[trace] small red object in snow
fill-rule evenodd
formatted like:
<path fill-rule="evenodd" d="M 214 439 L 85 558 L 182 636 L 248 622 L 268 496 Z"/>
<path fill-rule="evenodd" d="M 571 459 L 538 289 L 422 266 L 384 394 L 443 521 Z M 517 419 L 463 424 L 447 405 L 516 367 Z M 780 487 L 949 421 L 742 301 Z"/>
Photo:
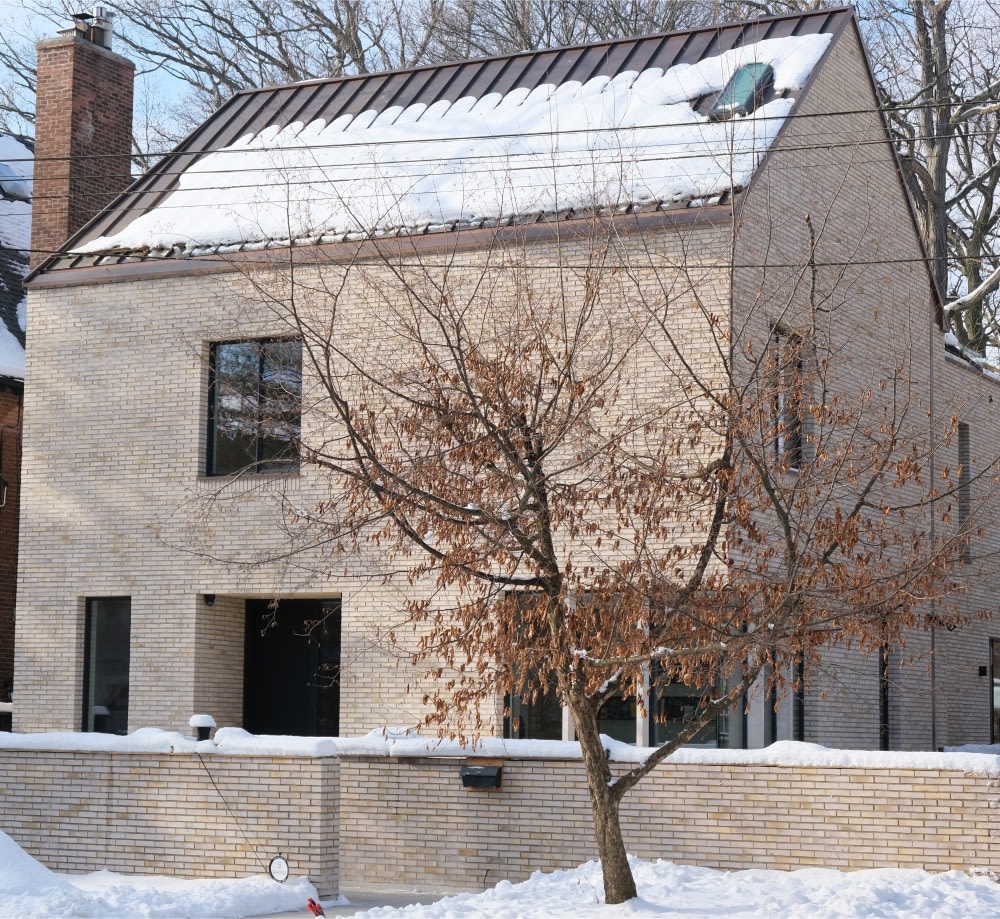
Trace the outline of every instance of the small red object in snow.
<path fill-rule="evenodd" d="M 325 913 L 321 905 L 316 901 L 310 897 L 307 901 L 307 907 L 312 914 L 317 917 L 325 917 Z"/>

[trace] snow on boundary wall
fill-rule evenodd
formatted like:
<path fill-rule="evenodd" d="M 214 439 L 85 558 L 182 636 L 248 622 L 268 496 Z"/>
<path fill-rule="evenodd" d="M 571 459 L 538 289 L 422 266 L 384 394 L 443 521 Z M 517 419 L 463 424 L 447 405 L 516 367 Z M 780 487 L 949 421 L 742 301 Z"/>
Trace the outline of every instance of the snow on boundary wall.
<path fill-rule="evenodd" d="M 498 758 L 572 760 L 581 759 L 580 745 L 575 742 L 486 738 L 463 742 L 423 735 L 404 727 L 375 729 L 361 737 L 309 737 L 253 735 L 239 728 L 219 728 L 213 740 L 201 741 L 186 735 L 155 728 L 144 728 L 126 736 L 97 733 L 64 732 L 0 734 L 0 750 L 9 749 L 121 753 L 188 753 L 315 758 L 363 756 L 464 758 L 469 756 Z M 854 767 L 868 769 L 924 769 L 1000 776 L 1000 745 L 953 748 L 941 753 L 923 752 L 846 750 L 784 740 L 762 749 L 744 750 L 686 747 L 669 757 L 672 764 L 766 765 L 816 767 Z M 652 750 L 602 736 L 610 760 L 617 762 L 643 762 Z M 206 714 L 191 719 L 211 719 Z"/>
<path fill-rule="evenodd" d="M 51 869 L 74 872 L 98 870 L 219 877 L 258 873 L 279 852 L 289 859 L 293 876 L 308 875 L 325 897 L 337 892 L 339 881 L 442 891 L 480 888 L 501 879 L 521 880 L 536 870 L 569 867 L 595 857 L 584 773 L 572 745 L 507 744 L 507 755 L 498 757 L 491 741 L 476 749 L 418 750 L 429 739 L 410 736 L 322 741 L 342 750 L 291 748 L 320 741 L 255 737 L 223 728 L 216 743 L 158 732 L 158 743 L 173 736 L 174 750 L 137 750 L 152 743 L 153 735 L 93 739 L 106 749 L 44 749 L 57 735 L 6 735 L 0 744 L 0 828 Z M 982 767 L 968 772 L 969 759 L 996 760 L 988 754 L 867 754 L 826 751 L 842 762 L 805 762 L 806 744 L 797 762 L 764 762 L 767 751 L 746 752 L 744 763 L 724 751 L 692 750 L 662 765 L 624 799 L 622 814 L 627 844 L 635 855 L 720 868 L 792 868 L 821 865 L 838 868 L 917 867 L 929 870 L 1000 870 L 1000 839 L 991 837 L 992 818 L 1000 801 L 1000 774 Z M 500 789 L 464 788 L 460 766 L 486 758 L 503 766 Z M 614 752 L 615 771 L 629 768 Z M 859 762 L 865 757 L 879 757 L 881 764 Z M 774 758 L 785 744 L 769 749 Z"/>

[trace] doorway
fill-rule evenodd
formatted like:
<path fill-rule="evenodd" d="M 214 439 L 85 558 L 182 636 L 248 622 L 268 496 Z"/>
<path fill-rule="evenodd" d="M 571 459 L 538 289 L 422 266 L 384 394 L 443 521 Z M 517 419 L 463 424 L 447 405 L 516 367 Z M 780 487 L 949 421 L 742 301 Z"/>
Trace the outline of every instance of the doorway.
<path fill-rule="evenodd" d="M 339 734 L 341 604 L 339 599 L 287 599 L 279 601 L 246 600 L 243 728 L 252 733 L 301 736 L 335 736 Z"/>

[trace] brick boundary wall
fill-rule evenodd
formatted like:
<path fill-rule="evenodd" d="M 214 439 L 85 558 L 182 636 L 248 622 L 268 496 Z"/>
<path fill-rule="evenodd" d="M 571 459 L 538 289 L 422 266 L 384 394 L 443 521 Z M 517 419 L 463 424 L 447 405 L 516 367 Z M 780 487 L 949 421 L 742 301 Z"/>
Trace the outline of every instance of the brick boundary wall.
<path fill-rule="evenodd" d="M 173 754 L 0 750 L 0 828 L 48 867 L 64 872 L 113 871 L 200 877 L 242 876 L 261 872 L 274 853 L 287 856 L 294 876 L 308 875 L 324 897 L 336 894 L 340 884 L 436 891 L 478 890 L 502 880 L 521 881 L 534 871 L 567 868 L 596 857 L 582 765 L 577 760 L 507 759 L 500 790 L 463 789 L 459 770 L 464 758 L 357 756 L 326 757 L 205 754 L 204 761 L 241 825 L 237 826 L 195 754 Z M 946 870 L 1000 870 L 1000 777 L 953 770 L 745 765 L 662 764 L 625 799 L 623 817 L 627 848 L 638 856 L 727 869 L 821 866 L 844 869 L 895 867 Z"/>
<path fill-rule="evenodd" d="M 681 764 L 660 766 L 626 797 L 622 812 L 627 851 L 642 857 L 725 869 L 825 867 L 844 869 L 896 867 L 946 870 L 1000 869 L 1000 781 L 997 777 L 939 770 Z M 596 857 L 583 769 L 578 761 L 507 760 L 500 791 L 464 790 L 457 760 L 341 758 L 341 877 L 346 885 L 356 878 L 384 886 L 404 885 L 433 890 L 482 889 L 502 879 L 518 881 L 535 871 L 570 867 Z"/>
<path fill-rule="evenodd" d="M 73 873 L 106 869 L 119 872 L 200 877 L 231 877 L 262 873 L 274 854 L 285 855 L 295 876 L 308 875 L 323 897 L 338 894 L 337 796 L 339 764 L 335 758 L 204 755 L 211 778 L 195 754 L 169 754 L 0 750 L 0 829 L 52 870 Z M 239 827 L 211 781 L 220 789 Z"/>

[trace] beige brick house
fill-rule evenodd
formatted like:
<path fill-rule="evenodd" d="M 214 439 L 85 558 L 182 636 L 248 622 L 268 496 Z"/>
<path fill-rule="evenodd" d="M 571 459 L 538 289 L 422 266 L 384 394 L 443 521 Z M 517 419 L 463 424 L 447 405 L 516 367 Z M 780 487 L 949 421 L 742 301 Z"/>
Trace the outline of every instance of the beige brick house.
<path fill-rule="evenodd" d="M 337 286 L 340 317 L 370 361 L 394 345 L 372 323 L 379 304 L 394 303 L 407 270 L 431 282 L 445 270 L 481 279 L 516 257 L 539 289 L 583 290 L 583 279 L 566 268 L 592 255 L 594 225 L 646 297 L 664 295 L 681 306 L 673 333 L 708 375 L 718 320 L 739 336 L 800 338 L 821 315 L 833 387 L 877 385 L 905 354 L 913 412 L 960 419 L 959 437 L 941 448 L 937 467 L 981 471 L 996 452 L 995 380 L 950 351 L 854 17 L 842 9 L 663 36 L 248 92 L 238 95 L 37 270 L 30 281 L 30 319 L 17 629 L 15 730 L 132 730 L 149 724 L 181 729 L 194 711 L 258 733 L 352 734 L 382 725 L 419 723 L 423 715 L 419 678 L 379 636 L 400 617 L 404 601 L 432 588 L 385 575 L 376 554 L 331 555 L 321 543 L 290 542 L 307 510 L 331 499 L 330 481 L 288 447 L 300 438 L 305 448 L 324 439 L 322 398 L 294 330 L 274 307 L 294 292 L 308 317 L 322 317 L 323 295 Z M 843 746 L 921 748 L 992 739 L 995 620 L 989 615 L 969 627 L 918 632 L 903 657 L 832 653 L 799 693 L 782 700 L 750 700 L 721 719 L 705 742 L 738 747 L 792 738 Z M 258 411 L 278 379 L 281 426 L 264 438 L 231 437 L 231 420 Z M 641 744 L 661 740 L 628 699 L 607 713 L 607 732 Z M 529 736 L 570 736 L 568 720 L 552 710 L 523 713 Z M 992 614 L 997 594 L 970 562 L 967 610 Z M 650 375 L 641 348 L 633 356 L 638 398 L 660 398 L 666 383 Z M 975 474 L 962 485 L 966 512 L 983 497 Z M 504 700 L 498 699 L 490 730 L 504 731 Z M 278 599 L 277 626 L 263 628 Z M 311 642 L 300 634 L 321 619 Z"/>

